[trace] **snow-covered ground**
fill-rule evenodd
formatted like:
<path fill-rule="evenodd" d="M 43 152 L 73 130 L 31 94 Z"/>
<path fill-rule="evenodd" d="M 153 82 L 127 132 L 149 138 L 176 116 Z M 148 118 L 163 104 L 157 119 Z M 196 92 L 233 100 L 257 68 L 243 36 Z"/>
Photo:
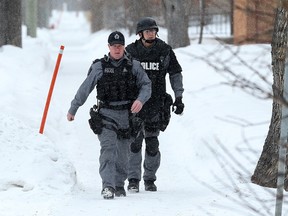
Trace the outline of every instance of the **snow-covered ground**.
<path fill-rule="evenodd" d="M 227 80 L 202 59 L 221 65 L 219 58 L 230 64 L 233 69 L 254 79 L 252 73 L 242 64 L 241 59 L 263 74 L 268 74 L 268 80 L 272 80 L 270 65 L 270 45 L 225 46 L 213 40 L 205 40 L 201 46 L 195 41 L 191 41 L 192 45 L 184 48 L 175 49 L 177 57 L 183 68 L 184 84 L 185 91 L 184 96 L 185 110 L 182 116 L 173 115 L 170 124 L 165 132 L 160 135 L 160 148 L 162 155 L 161 166 L 157 175 L 158 192 L 145 192 L 141 181 L 140 193 L 134 194 L 127 193 L 127 197 L 105 200 L 100 196 L 101 186 L 101 179 L 98 173 L 99 163 L 99 141 L 88 126 L 89 110 L 94 103 L 96 93 L 92 93 L 84 105 L 79 109 L 74 122 L 68 122 L 65 115 L 79 86 L 85 78 L 89 67 L 93 60 L 101 57 L 108 52 L 107 38 L 111 31 L 103 30 L 93 34 L 89 34 L 89 26 L 84 15 L 64 12 L 60 19 L 58 12 L 53 19 L 60 21 L 54 30 L 38 29 L 38 38 L 34 39 L 25 36 L 25 30 L 23 26 L 23 49 L 7 45 L 0 48 L 0 174 L 0 216 L 84 216 L 107 215 L 144 216 L 148 215 L 167 216 L 200 216 L 204 215 L 223 216 L 273 215 L 274 209 L 274 189 L 265 189 L 249 182 L 258 160 L 268 130 L 272 100 L 261 100 L 247 94 L 236 88 L 219 84 Z M 43 135 L 38 132 L 60 45 L 64 45 L 65 49 L 57 78 Z M 128 36 L 128 31 L 120 29 L 126 36 L 127 44 L 137 39 L 136 35 Z M 166 40 L 166 29 L 160 29 L 160 38 Z M 288 211 L 285 205 L 284 214 Z"/>

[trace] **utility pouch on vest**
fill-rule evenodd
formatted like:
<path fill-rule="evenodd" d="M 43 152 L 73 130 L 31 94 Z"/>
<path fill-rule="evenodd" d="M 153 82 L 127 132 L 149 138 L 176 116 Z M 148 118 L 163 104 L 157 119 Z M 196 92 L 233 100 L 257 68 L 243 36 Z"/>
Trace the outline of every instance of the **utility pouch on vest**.
<path fill-rule="evenodd" d="M 102 118 L 98 111 L 97 106 L 98 105 L 94 105 L 91 109 L 90 107 L 90 119 L 88 120 L 91 130 L 96 134 L 100 134 L 102 133 L 103 123 Z"/>
<path fill-rule="evenodd" d="M 160 112 L 159 124 L 158 126 L 161 131 L 165 131 L 165 130 L 168 125 L 170 121 L 171 115 L 171 107 L 173 103 L 173 100 L 170 94 L 166 93 L 164 97 L 163 103 L 163 107 L 162 105 Z"/>
<path fill-rule="evenodd" d="M 133 138 L 139 137 L 138 136 L 140 132 L 143 128 L 143 120 L 140 118 L 135 116 L 131 116 L 129 120 L 130 128 L 130 133 Z"/>

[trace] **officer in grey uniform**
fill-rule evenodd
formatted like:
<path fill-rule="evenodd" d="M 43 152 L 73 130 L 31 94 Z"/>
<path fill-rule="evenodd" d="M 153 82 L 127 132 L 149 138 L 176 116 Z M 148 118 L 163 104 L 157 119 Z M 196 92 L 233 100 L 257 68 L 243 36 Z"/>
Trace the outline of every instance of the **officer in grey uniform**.
<path fill-rule="evenodd" d="M 138 115 L 144 120 L 144 130 L 136 140 L 131 145 L 131 152 L 129 160 L 129 169 L 128 178 L 129 182 L 128 189 L 130 191 L 139 192 L 139 182 L 141 179 L 141 174 L 142 154 L 141 152 L 143 139 L 145 139 L 146 149 L 145 153 L 143 178 L 146 191 L 157 191 L 157 188 L 154 182 L 156 181 L 156 173 L 160 165 L 160 161 L 161 155 L 159 149 L 159 142 L 158 138 L 160 131 L 165 131 L 170 119 L 170 109 L 171 105 L 174 110 L 175 114 L 182 114 L 184 107 L 182 100 L 183 91 L 184 92 L 182 79 L 182 69 L 171 47 L 163 41 L 156 37 L 159 29 L 155 20 L 149 17 L 145 17 L 137 23 L 136 34 L 138 34 L 140 38 L 126 47 L 126 51 L 130 53 L 132 57 L 141 62 L 141 63 L 152 83 L 152 93 L 151 98 L 147 101 Z M 173 102 L 172 97 L 166 93 L 166 76 L 168 73 L 171 86 L 174 92 L 175 101 Z"/>
<path fill-rule="evenodd" d="M 128 160 L 129 148 L 132 138 L 130 137 L 131 125 L 131 119 L 141 110 L 143 105 L 151 97 L 151 82 L 144 70 L 138 61 L 132 59 L 125 51 L 125 38 L 121 32 L 115 31 L 109 35 L 108 40 L 109 54 L 100 59 L 96 59 L 90 67 L 87 77 L 81 85 L 72 101 L 67 116 L 68 121 L 73 121 L 78 108 L 83 105 L 91 92 L 96 86 L 98 106 L 89 111 L 101 118 L 91 118 L 89 121 L 91 129 L 97 134 L 101 145 L 100 158 L 99 157 L 100 165 L 99 172 L 102 179 L 102 189 L 101 193 L 104 199 L 112 199 L 116 196 L 127 196 L 124 187 L 124 182 L 127 178 Z"/>

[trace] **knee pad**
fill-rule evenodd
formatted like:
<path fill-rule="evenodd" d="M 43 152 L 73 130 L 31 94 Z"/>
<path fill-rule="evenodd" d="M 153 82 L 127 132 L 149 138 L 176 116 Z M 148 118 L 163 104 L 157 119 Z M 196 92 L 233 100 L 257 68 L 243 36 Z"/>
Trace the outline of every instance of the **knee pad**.
<path fill-rule="evenodd" d="M 146 147 L 146 151 L 149 156 L 155 156 L 159 151 L 159 142 L 157 137 L 148 137 L 146 138 L 145 139 Z"/>
<path fill-rule="evenodd" d="M 131 152 L 133 153 L 137 153 L 141 150 L 142 146 L 143 136 L 139 135 L 141 136 L 137 137 L 133 143 L 131 143 L 130 148 Z"/>

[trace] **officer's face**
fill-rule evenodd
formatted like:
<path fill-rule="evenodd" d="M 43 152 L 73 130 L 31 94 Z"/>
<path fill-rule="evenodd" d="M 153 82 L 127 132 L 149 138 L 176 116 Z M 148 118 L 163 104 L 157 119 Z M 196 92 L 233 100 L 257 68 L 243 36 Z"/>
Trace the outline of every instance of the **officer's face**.
<path fill-rule="evenodd" d="M 110 55 L 112 58 L 117 60 L 123 57 L 124 53 L 124 49 L 125 47 L 123 45 L 119 44 L 116 44 L 112 45 L 108 45 L 110 51 Z"/>
<path fill-rule="evenodd" d="M 143 37 L 147 40 L 154 40 L 156 37 L 157 32 L 156 29 L 147 29 L 149 30 L 144 30 L 143 33 Z"/>

